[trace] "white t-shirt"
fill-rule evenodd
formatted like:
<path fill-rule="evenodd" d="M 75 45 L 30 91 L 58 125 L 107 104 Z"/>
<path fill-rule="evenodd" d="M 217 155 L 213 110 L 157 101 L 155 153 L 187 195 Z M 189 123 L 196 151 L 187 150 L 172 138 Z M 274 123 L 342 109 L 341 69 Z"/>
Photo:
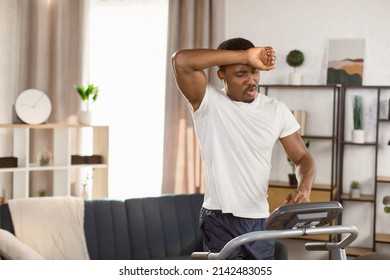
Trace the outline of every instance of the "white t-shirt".
<path fill-rule="evenodd" d="M 268 182 L 271 166 L 271 156 L 275 142 L 280 138 L 290 135 L 299 129 L 299 125 L 289 109 L 282 103 L 274 99 L 258 93 L 252 103 L 237 102 L 230 99 L 224 92 L 209 84 L 206 89 L 206 93 L 198 110 L 194 112 L 191 110 L 201 149 L 201 153 L 205 170 L 205 196 L 203 205 L 206 209 L 221 210 L 225 213 L 231 213 L 235 216 L 247 218 L 266 218 L 269 214 L 269 207 L 267 199 Z"/>

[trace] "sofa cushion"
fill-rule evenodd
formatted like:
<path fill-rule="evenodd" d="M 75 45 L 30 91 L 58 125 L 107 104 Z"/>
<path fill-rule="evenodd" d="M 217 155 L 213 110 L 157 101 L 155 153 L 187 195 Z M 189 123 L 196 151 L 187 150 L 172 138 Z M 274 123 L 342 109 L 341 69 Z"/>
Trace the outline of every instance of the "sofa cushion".
<path fill-rule="evenodd" d="M 128 220 L 130 241 L 131 254 L 133 259 L 161 259 L 181 257 L 185 256 L 189 259 L 192 252 L 202 250 L 202 245 L 199 227 L 199 213 L 203 199 L 203 195 L 184 195 L 169 195 L 157 197 L 128 199 L 125 202 Z"/>
<path fill-rule="evenodd" d="M 109 200 L 105 200 L 89 200 L 85 201 L 85 216 L 84 229 L 86 237 L 89 254 L 91 259 L 96 260 L 116 260 L 131 259 L 131 253 L 129 245 L 129 237 L 128 228 L 126 222 L 126 213 L 123 201 Z"/>

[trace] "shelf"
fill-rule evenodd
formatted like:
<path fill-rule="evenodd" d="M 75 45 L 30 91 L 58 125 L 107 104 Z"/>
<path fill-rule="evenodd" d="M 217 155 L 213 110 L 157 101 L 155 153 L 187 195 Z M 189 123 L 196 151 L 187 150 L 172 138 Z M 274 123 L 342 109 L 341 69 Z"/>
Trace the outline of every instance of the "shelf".
<path fill-rule="evenodd" d="M 344 86 L 345 89 L 390 89 L 390 86 L 386 85 L 376 85 L 378 86 L 370 85 L 360 85 L 362 86 L 356 85 L 347 85 L 349 86 Z"/>
<path fill-rule="evenodd" d="M 44 124 L 33 125 L 25 124 L 0 124 L 0 128 L 19 128 L 38 129 L 48 129 L 67 128 L 81 128 L 90 127 L 97 128 L 102 127 L 106 127 L 108 126 L 101 125 L 97 125 L 91 126 L 78 124 L 58 123 L 48 123 Z"/>
<path fill-rule="evenodd" d="M 269 184 L 270 187 L 285 188 L 289 188 L 294 189 L 298 187 L 296 186 L 290 185 L 288 182 L 274 181 L 270 181 Z M 312 190 L 329 191 L 331 190 L 331 186 L 330 185 L 322 184 L 313 184 L 312 189 Z"/>
<path fill-rule="evenodd" d="M 30 164 L 29 168 L 27 169 L 30 171 L 42 171 L 59 170 L 65 170 L 69 167 L 66 165 L 51 165 L 41 166 L 37 164 Z"/>
<path fill-rule="evenodd" d="M 331 136 L 325 136 L 309 135 L 303 135 L 301 136 L 303 139 L 318 140 L 333 140 L 338 138 Z"/>
<path fill-rule="evenodd" d="M 106 168 L 109 166 L 106 164 L 73 164 L 75 165 L 71 165 L 70 167 L 75 169 L 80 168 L 98 168 L 96 169 L 102 168 Z"/>
<path fill-rule="evenodd" d="M 377 143 L 376 142 L 372 142 L 358 143 L 347 141 L 342 141 L 341 143 L 345 145 L 351 145 L 366 146 L 377 146 Z"/>
<path fill-rule="evenodd" d="M 21 172 L 26 171 L 26 168 L 24 167 L 15 167 L 11 168 L 0 168 L 0 173 L 13 172 L 19 172 L 19 171 Z"/>
<path fill-rule="evenodd" d="M 379 243 L 387 243 L 385 244 L 389 243 L 390 245 L 390 234 L 377 233 L 375 236 L 375 241 Z"/>
<path fill-rule="evenodd" d="M 272 211 L 278 207 L 283 204 L 283 202 L 287 195 L 297 188 L 297 186 L 293 186 L 288 183 L 289 182 L 270 181 L 268 191 L 268 200 L 270 208 L 269 210 Z M 312 188 L 310 196 L 310 200 L 314 202 L 317 201 L 330 201 L 334 195 L 334 191 L 332 191 L 330 185 L 315 184 Z M 322 240 L 322 238 L 319 239 Z"/>
<path fill-rule="evenodd" d="M 277 88 L 292 88 L 290 89 L 299 88 L 309 88 L 326 89 L 331 89 L 339 87 L 336 85 L 292 85 L 274 84 L 262 84 L 258 86 L 260 87 Z"/>
<path fill-rule="evenodd" d="M 373 195 L 360 195 L 360 197 L 358 198 L 353 198 L 349 195 L 351 194 L 342 194 L 340 197 L 341 200 L 350 201 L 368 202 L 375 202 L 375 196 Z"/>
<path fill-rule="evenodd" d="M 378 176 L 377 178 L 377 182 L 382 183 L 390 183 L 390 177 L 388 176 Z"/>
<path fill-rule="evenodd" d="M 108 195 L 108 160 L 109 156 L 108 152 L 109 130 L 109 126 L 92 126 L 76 124 L 58 123 L 49 123 L 39 125 L 17 124 L 0 124 L 0 129 L 8 129 L 13 132 L 8 134 L 12 144 L 11 154 L 18 159 L 18 167 L 8 168 L 0 168 L 0 174 L 11 173 L 11 176 L 4 177 L 3 181 L 5 182 L 9 191 L 9 195 L 8 199 L 27 198 L 31 196 L 36 196 L 37 186 L 41 188 L 45 188 L 50 195 L 57 196 L 79 195 L 79 190 L 82 183 L 85 182 L 86 173 L 91 171 L 85 168 L 92 168 L 91 185 L 92 198 L 106 198 Z M 71 155 L 80 154 L 90 154 L 102 156 L 103 163 L 99 164 L 93 164 L 71 165 Z M 43 148 L 39 145 L 49 145 L 52 155 L 52 160 L 51 164 L 42 166 L 36 161 L 32 153 Z M 35 140 L 41 140 L 41 142 Z"/>
<path fill-rule="evenodd" d="M 0 173 L 15 172 L 23 172 L 27 170 L 32 171 L 43 171 L 58 170 L 65 169 L 69 168 L 69 167 L 73 169 L 86 168 L 90 167 L 91 168 L 95 168 L 99 169 L 108 168 L 108 164 L 81 164 L 66 166 L 68 165 L 55 165 L 39 166 L 36 164 L 30 164 L 29 168 L 24 167 L 4 168 L 0 168 Z"/>
<path fill-rule="evenodd" d="M 347 247 L 346 250 L 346 255 L 349 256 L 357 257 L 363 255 L 375 252 L 370 248 L 356 247 Z"/>

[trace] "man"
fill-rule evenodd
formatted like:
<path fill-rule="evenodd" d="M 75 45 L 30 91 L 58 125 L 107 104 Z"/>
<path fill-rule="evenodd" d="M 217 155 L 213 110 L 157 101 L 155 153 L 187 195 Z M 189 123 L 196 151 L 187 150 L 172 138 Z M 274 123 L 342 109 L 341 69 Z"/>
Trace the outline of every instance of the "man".
<path fill-rule="evenodd" d="M 271 155 L 275 142 L 279 139 L 289 157 L 297 166 L 298 187 L 286 197 L 285 203 L 296 203 L 309 202 L 310 191 L 315 175 L 315 164 L 298 132 L 299 126 L 291 112 L 284 104 L 266 96 L 257 93 L 260 76 L 259 70 L 268 71 L 275 67 L 275 53 L 271 47 L 256 47 L 248 40 L 241 38 L 234 38 L 221 43 L 217 50 L 209 49 L 198 49 L 180 50 L 172 56 L 173 68 L 178 88 L 189 103 L 201 149 L 202 158 L 205 169 L 205 197 L 200 216 L 200 224 L 206 251 L 219 252 L 228 241 L 242 234 L 253 231 L 265 230 L 265 220 L 269 214 L 269 206 L 267 200 L 268 181 L 271 165 Z M 245 245 L 233 252 L 228 258 L 232 259 L 274 259 L 274 241 L 257 241 Z M 218 65 L 217 77 L 225 84 L 222 91 L 209 83 L 204 70 Z"/>

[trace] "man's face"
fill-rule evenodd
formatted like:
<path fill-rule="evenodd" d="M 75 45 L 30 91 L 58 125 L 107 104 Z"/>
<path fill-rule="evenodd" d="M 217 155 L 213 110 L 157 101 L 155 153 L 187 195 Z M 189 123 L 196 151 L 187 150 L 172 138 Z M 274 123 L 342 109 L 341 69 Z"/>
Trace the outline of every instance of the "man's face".
<path fill-rule="evenodd" d="M 239 101 L 243 102 L 250 103 L 255 99 L 260 78 L 260 74 L 259 70 L 253 68 L 248 65 L 240 64 L 234 65 L 227 65 L 225 69 L 222 73 L 219 73 L 220 77 L 223 76 L 225 86 L 225 90 L 229 98 L 235 101 Z"/>

